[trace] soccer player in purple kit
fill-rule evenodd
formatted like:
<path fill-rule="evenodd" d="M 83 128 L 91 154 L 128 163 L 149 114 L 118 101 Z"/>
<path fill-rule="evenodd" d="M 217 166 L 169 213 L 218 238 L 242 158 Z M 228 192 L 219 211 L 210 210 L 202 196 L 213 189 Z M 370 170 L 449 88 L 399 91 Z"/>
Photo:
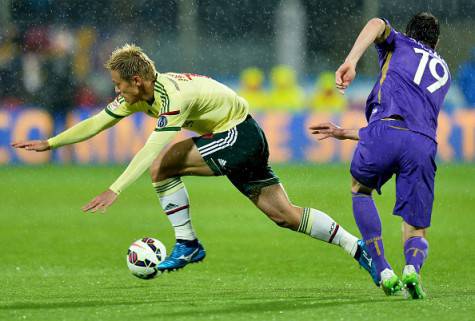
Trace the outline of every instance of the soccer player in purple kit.
<path fill-rule="evenodd" d="M 428 254 L 428 243 L 425 237 L 427 229 L 430 225 L 434 194 L 434 179 L 436 170 L 435 157 L 437 148 L 436 135 L 438 113 L 450 86 L 451 78 L 447 64 L 435 50 L 440 34 L 438 19 L 429 13 L 423 12 L 414 16 L 407 25 L 405 35 L 393 29 L 387 20 L 372 18 L 361 31 L 345 61 L 336 72 L 336 86 L 343 93 L 356 76 L 356 66 L 363 53 L 374 42 L 378 53 L 381 71 L 376 83 L 367 100 L 365 113 L 369 126 L 359 129 L 343 129 L 331 123 L 323 123 L 311 127 L 313 134 L 323 135 L 318 139 L 332 137 L 338 139 L 350 139 L 359 141 L 351 163 L 353 212 L 357 224 L 375 264 L 376 270 L 380 278 L 379 284 L 387 295 L 393 295 L 405 288 L 412 299 L 423 299 L 426 295 L 421 285 L 420 270 Z M 401 281 L 385 258 L 382 237 L 381 221 L 371 195 L 374 189 L 380 194 L 382 185 L 390 179 L 396 173 L 396 202 L 393 213 L 402 217 L 405 264 Z"/>

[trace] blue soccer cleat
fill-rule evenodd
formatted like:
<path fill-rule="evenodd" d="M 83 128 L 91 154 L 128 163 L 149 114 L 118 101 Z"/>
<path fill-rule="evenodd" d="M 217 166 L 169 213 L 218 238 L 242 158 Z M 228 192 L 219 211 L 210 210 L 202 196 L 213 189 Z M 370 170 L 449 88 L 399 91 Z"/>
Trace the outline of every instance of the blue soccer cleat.
<path fill-rule="evenodd" d="M 365 243 L 363 240 L 358 240 L 357 243 L 358 248 L 357 249 L 355 256 L 355 258 L 358 262 L 360 266 L 366 270 L 370 275 L 375 285 L 379 287 L 381 279 L 376 270 L 376 267 L 370 254 L 369 253 Z"/>
<path fill-rule="evenodd" d="M 182 268 L 190 263 L 195 263 L 203 260 L 206 256 L 206 252 L 201 243 L 197 241 L 196 244 L 191 245 L 190 242 L 177 242 L 174 247 L 172 253 L 162 262 L 156 267 L 160 272 L 169 271 L 174 271 Z"/>

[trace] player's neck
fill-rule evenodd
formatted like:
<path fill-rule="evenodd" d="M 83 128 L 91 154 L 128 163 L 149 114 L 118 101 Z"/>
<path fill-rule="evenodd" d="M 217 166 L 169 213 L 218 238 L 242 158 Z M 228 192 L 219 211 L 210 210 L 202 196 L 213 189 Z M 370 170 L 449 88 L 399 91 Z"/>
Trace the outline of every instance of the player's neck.
<path fill-rule="evenodd" d="M 143 83 L 143 85 L 141 99 L 142 100 L 148 102 L 148 103 L 151 102 L 153 103 L 154 97 L 154 86 L 152 81 L 147 81 Z"/>

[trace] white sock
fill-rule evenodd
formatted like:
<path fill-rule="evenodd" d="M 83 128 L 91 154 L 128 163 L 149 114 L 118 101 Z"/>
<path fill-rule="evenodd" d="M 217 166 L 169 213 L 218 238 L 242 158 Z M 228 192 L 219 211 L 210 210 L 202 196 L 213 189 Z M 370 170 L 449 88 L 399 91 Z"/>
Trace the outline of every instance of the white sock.
<path fill-rule="evenodd" d="M 162 208 L 166 214 L 174 229 L 176 239 L 187 240 L 195 240 L 196 238 L 195 232 L 192 226 L 189 208 L 189 200 L 187 191 L 185 186 L 179 177 L 169 179 L 155 183 L 153 185 L 159 197 Z"/>
<path fill-rule="evenodd" d="M 357 248 L 357 237 L 349 233 L 332 219 L 332 218 L 323 212 L 312 208 L 304 208 L 301 222 L 299 226 L 298 231 L 320 240 L 340 246 L 349 254 L 354 258 Z"/>

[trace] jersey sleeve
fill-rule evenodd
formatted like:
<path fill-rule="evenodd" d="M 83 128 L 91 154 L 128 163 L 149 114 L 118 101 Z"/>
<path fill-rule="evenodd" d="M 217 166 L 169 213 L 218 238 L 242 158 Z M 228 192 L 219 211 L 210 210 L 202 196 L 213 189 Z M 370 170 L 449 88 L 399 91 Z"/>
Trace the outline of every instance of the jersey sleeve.
<path fill-rule="evenodd" d="M 57 148 L 65 145 L 72 144 L 83 141 L 97 134 L 103 130 L 112 126 L 121 120 L 111 116 L 104 110 L 97 114 L 85 120 L 80 122 L 72 127 L 53 137 L 48 139 L 48 143 L 52 149 Z"/>
<path fill-rule="evenodd" d="M 397 31 L 393 29 L 391 25 L 387 19 L 381 18 L 385 23 L 385 29 L 382 37 L 378 43 L 378 45 L 388 45 L 392 44 L 398 32 Z"/>
<path fill-rule="evenodd" d="M 118 195 L 126 188 L 139 178 L 152 164 L 166 145 L 169 143 L 176 134 L 176 131 L 161 131 L 157 132 L 155 131 L 150 136 L 143 148 L 136 154 L 126 169 L 121 175 L 109 188 Z"/>
<path fill-rule="evenodd" d="M 104 110 L 104 111 L 112 117 L 117 118 L 115 119 L 120 119 L 125 117 L 128 116 L 134 112 L 130 107 L 123 97 L 119 95 L 112 102 L 108 104 Z"/>
<path fill-rule="evenodd" d="M 375 44 L 376 48 L 381 59 L 386 55 L 387 51 L 391 49 L 393 46 L 396 37 L 398 33 L 397 31 L 393 29 L 388 20 L 381 18 L 385 23 L 385 29 L 381 39 Z"/>

